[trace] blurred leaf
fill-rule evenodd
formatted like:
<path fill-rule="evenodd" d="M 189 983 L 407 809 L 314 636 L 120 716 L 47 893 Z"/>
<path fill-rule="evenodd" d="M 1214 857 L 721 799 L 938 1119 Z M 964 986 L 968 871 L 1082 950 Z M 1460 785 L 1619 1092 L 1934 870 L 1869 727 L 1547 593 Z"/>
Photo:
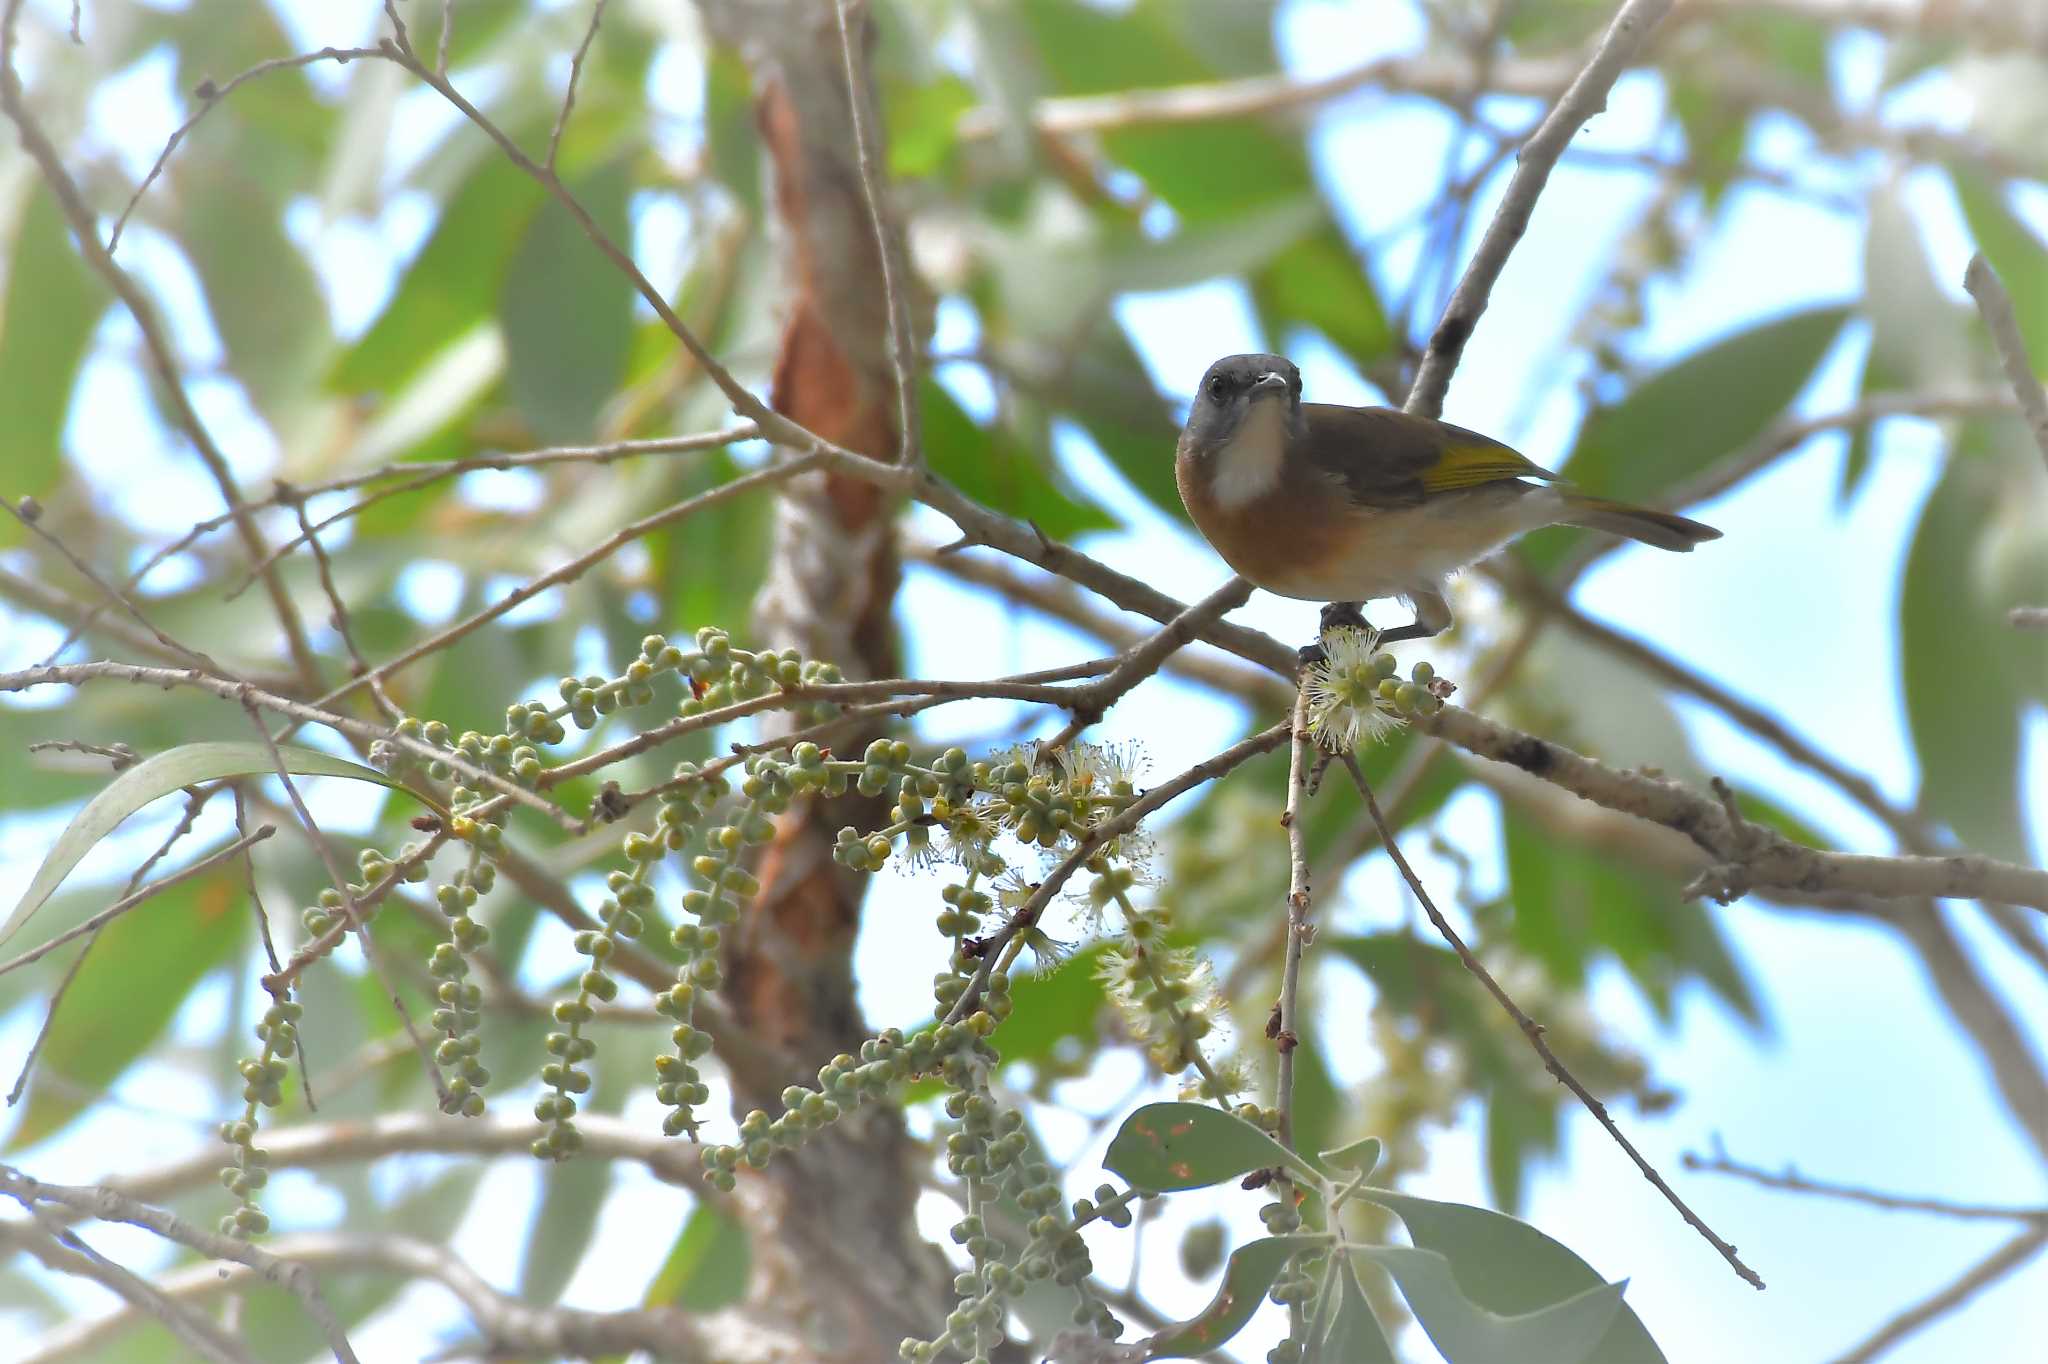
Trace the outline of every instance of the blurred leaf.
<path fill-rule="evenodd" d="M 241 117 L 217 115 L 195 131 L 192 143 L 173 164 L 179 241 L 204 285 L 206 304 L 226 350 L 229 372 L 247 391 L 255 408 L 286 438 L 314 393 L 333 344 L 326 297 L 309 262 L 283 230 L 283 197 L 251 147 L 260 137 Z"/>
<path fill-rule="evenodd" d="M 642 1305 L 646 1307 L 676 1306 L 692 1313 L 709 1313 L 736 1303 L 744 1296 L 751 1268 L 751 1244 L 744 1226 L 712 1206 L 701 1202 L 693 1208 L 667 1258 L 650 1285 Z"/>
<path fill-rule="evenodd" d="M 1209 121 L 1198 125 L 1139 126 L 1110 132 L 1101 138 L 1111 157 L 1139 177 L 1186 222 L 1233 219 L 1251 207 L 1299 195 L 1314 189 L 1305 152 L 1298 139 L 1281 135 L 1262 119 L 1246 118 Z M 1031 0 L 1020 11 L 1042 61 L 1059 93 L 1086 94 L 1215 79 L 1221 72 L 1188 42 L 1181 25 L 1190 17 L 1187 7 L 1147 0 L 1116 11 L 1073 0 Z M 1244 60 L 1266 59 L 1258 69 L 1271 70 L 1270 24 L 1260 24 L 1255 38 L 1240 27 L 1232 48 Z M 1214 17 L 1216 9 L 1206 7 L 1198 13 Z"/>
<path fill-rule="evenodd" d="M 1251 281 L 1252 297 L 1263 326 L 1277 338 L 1291 325 L 1305 324 L 1316 329 L 1362 371 L 1393 354 L 1396 337 L 1370 276 L 1334 223 L 1325 222 L 1321 229 L 1298 240 L 1267 262 Z"/>
<path fill-rule="evenodd" d="M 1322 1237 L 1303 1235 L 1263 1237 L 1237 1249 L 1231 1255 L 1216 1294 L 1207 1308 L 1194 1318 L 1162 1330 L 1150 1338 L 1145 1358 L 1189 1358 L 1207 1355 L 1234 1337 L 1257 1311 L 1278 1274 L 1292 1256 L 1324 1246 Z"/>
<path fill-rule="evenodd" d="M 632 285 L 592 242 L 566 209 L 551 200 L 542 204 L 508 262 L 498 308 L 507 346 L 507 384 L 512 396 L 543 442 L 564 443 L 592 438 L 600 410 L 620 384 L 632 346 Z M 624 164 L 613 164 L 569 187 L 609 240 L 630 246 L 629 184 Z"/>
<path fill-rule="evenodd" d="M 1303 1044 L 1296 1049 L 1293 1100 L 1293 1143 L 1297 1150 L 1319 1151 L 1336 1130 L 1341 1098 L 1324 1058 L 1323 1048 L 1304 1033 Z"/>
<path fill-rule="evenodd" d="M 1489 1199 L 1509 1214 L 1520 1211 L 1525 1190 L 1523 1176 L 1528 1163 L 1538 1155 L 1554 1156 L 1558 1150 L 1560 1131 L 1559 1105 L 1552 1094 L 1533 1096 L 1518 1078 L 1501 1078 L 1486 1088 L 1485 1105 L 1484 1148 Z"/>
<path fill-rule="evenodd" d="M 1594 1358 L 1620 1307 L 1623 1284 L 1597 1285 L 1570 1298 L 1526 1314 L 1507 1316 L 1491 1312 L 1464 1297 L 1447 1257 L 1430 1251 L 1397 1247 L 1355 1247 L 1352 1255 L 1379 1265 L 1391 1274 L 1417 1319 L 1448 1364 L 1582 1364 Z"/>
<path fill-rule="evenodd" d="M 83 857 L 129 815 L 160 798 L 188 786 L 222 778 L 275 773 L 276 765 L 267 746 L 254 741 L 192 743 L 154 755 L 117 775 L 71 822 L 46 854 L 27 890 L 0 929 L 0 942 L 5 942 L 31 917 Z M 377 770 L 299 746 L 280 746 L 279 753 L 286 769 L 294 774 L 342 776 L 403 790 L 407 788 Z"/>
<path fill-rule="evenodd" d="M 493 317 L 508 264 L 546 192 L 500 156 L 482 161 L 442 210 L 432 234 L 403 276 L 387 306 L 367 332 L 340 360 L 330 381 L 345 392 L 364 392 L 401 387 L 423 371 L 444 349 Z"/>
<path fill-rule="evenodd" d="M 1870 317 L 1871 339 L 1858 394 L 1863 397 L 1910 388 L 1959 385 L 1972 375 L 1974 354 L 1982 346 L 1967 308 L 1953 300 L 1934 278 L 1920 230 L 1895 182 L 1871 194 L 1865 241 L 1863 310 Z M 1869 469 L 1873 435 L 1868 427 L 1852 432 L 1839 492 L 1845 500 L 1856 493 Z"/>
<path fill-rule="evenodd" d="M 1488 1312 L 1511 1317 L 1537 1312 L 1607 1287 L 1619 1298 L 1619 1285 L 1608 1285 L 1573 1251 L 1521 1220 L 1491 1210 L 1432 1200 L 1371 1186 L 1358 1195 L 1399 1215 L 1416 1249 L 1435 1252 L 1448 1261 L 1458 1295 Z M 1664 1357 L 1630 1307 L 1621 1302 L 1594 1351 L 1573 1357 L 1594 1364 L 1660 1364 Z M 1432 1339 L 1450 1354 L 1432 1329 Z"/>
<path fill-rule="evenodd" d="M 1144 1104 L 1125 1119 L 1105 1153 L 1104 1166 L 1138 1188 L 1168 1192 L 1209 1186 L 1263 1168 L 1291 1167 L 1313 1179 L 1318 1176 L 1313 1166 L 1243 1118 L 1212 1106 L 1186 1102 Z"/>
<path fill-rule="evenodd" d="M 974 422 L 943 387 L 928 378 L 919 385 L 924 418 L 924 443 L 931 468 L 977 501 L 1038 526 L 1048 536 L 1063 539 L 1084 531 L 1116 528 L 1118 522 L 1091 502 L 1061 486 L 1061 482 L 1038 466 L 1029 453 L 999 428 L 983 427 Z"/>
<path fill-rule="evenodd" d="M 99 933 L 50 1026 L 23 1115 L 8 1140 L 10 1150 L 32 1146 L 65 1127 L 91 1103 L 103 1096 L 126 1069 L 158 1043 L 161 1033 L 205 974 L 232 959 L 250 923 L 243 907 L 242 871 L 237 867 L 188 880 L 107 924 Z"/>
<path fill-rule="evenodd" d="M 1920 805 L 1950 826 L 1968 847 L 1995 857 L 2029 861 L 2019 788 L 2022 706 L 2018 685 L 2031 676 L 2034 688 L 2048 675 L 2048 637 L 2008 627 L 2006 614 L 2013 605 L 2048 600 L 2048 563 L 2032 573 L 1993 576 L 1995 536 L 1986 529 L 2014 516 L 2038 528 L 2039 460 L 2026 470 L 2024 445 L 2007 456 L 1999 442 L 2012 439 L 2017 422 L 1981 420 L 1964 425 L 1944 474 L 1925 504 L 1908 553 L 1900 598 L 1900 664 L 1907 714 L 1920 769 Z M 2026 473 L 2033 496 L 2015 499 L 2010 477 Z"/>
<path fill-rule="evenodd" d="M 1978 167 L 1963 162 L 1948 167 L 1968 225 L 1978 249 L 1999 274 L 2011 298 L 2019 328 L 2037 375 L 2048 370 L 2048 247 L 2033 229 L 2012 211 L 2000 185 L 1988 180 Z"/>
<path fill-rule="evenodd" d="M 929 83 L 902 83 L 883 86 L 887 106 L 884 120 L 889 136 L 887 175 L 894 181 L 912 180 L 934 175 L 945 165 L 956 145 L 956 128 L 960 115 L 978 103 L 973 88 L 957 76 L 949 74 Z"/>
<path fill-rule="evenodd" d="M 1654 501 L 1674 485 L 1744 447 L 1770 427 L 1800 393 L 1835 340 L 1848 314 L 1844 308 L 1829 307 L 1792 314 L 1712 343 L 1645 380 L 1618 403 L 1592 412 L 1563 471 L 1589 493 L 1629 501 Z M 1554 567 L 1570 551 L 1571 537 L 1552 534 L 1526 541 L 1519 547 L 1540 570 Z"/>
<path fill-rule="evenodd" d="M 524 1237 L 517 1291 L 523 1301 L 538 1305 L 554 1305 L 588 1253 L 615 1171 L 610 1161 L 574 1160 L 545 1167 L 541 1172 L 542 1191 L 539 1205 Z"/>
<path fill-rule="evenodd" d="M 1065 409 L 1084 428 L 1105 457 L 1142 496 L 1171 517 L 1186 522 L 1175 477 L 1173 453 L 1179 432 L 1155 393 L 1150 379 L 1123 329 L 1111 321 L 1094 329 L 1074 354 L 1058 395 Z M 1190 385 L 1200 377 L 1190 376 Z"/>
<path fill-rule="evenodd" d="M 107 296 L 77 254 L 64 219 L 50 191 L 38 182 L 28 195 L 7 258 L 4 315 L 0 315 L 0 431 L 5 431 L 5 494 L 12 498 L 50 492 L 61 468 L 62 438 L 74 383 Z M 25 533 L 13 517 L 0 518 L 0 548 L 15 542 Z"/>
<path fill-rule="evenodd" d="M 1741 163 L 1749 135 L 1747 111 L 1723 95 L 1722 87 L 1708 76 L 1696 74 L 1681 61 L 1666 72 L 1673 111 L 1684 134 L 1688 164 L 1710 210 L 1717 205 Z"/>
<path fill-rule="evenodd" d="M 1338 1304 L 1323 1339 L 1310 1344 L 1306 1364 L 1396 1364 L 1396 1357 L 1361 1288 L 1350 1259 L 1346 1257 L 1336 1268 Z"/>
<path fill-rule="evenodd" d="M 764 154 L 755 122 L 751 79 L 741 54 L 722 44 L 712 47 L 705 58 L 705 141 L 709 167 L 714 178 L 734 194 L 750 211 L 759 209 L 761 172 Z"/>

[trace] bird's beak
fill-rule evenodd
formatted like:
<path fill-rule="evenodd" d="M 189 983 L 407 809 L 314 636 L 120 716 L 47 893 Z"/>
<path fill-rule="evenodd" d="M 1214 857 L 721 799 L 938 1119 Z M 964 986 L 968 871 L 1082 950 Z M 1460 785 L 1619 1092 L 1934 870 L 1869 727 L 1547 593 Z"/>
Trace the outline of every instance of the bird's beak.
<path fill-rule="evenodd" d="M 1290 386 L 1285 376 L 1277 372 L 1268 372 L 1260 375 L 1251 386 L 1251 397 L 1255 399 L 1274 394 L 1285 394 Z"/>

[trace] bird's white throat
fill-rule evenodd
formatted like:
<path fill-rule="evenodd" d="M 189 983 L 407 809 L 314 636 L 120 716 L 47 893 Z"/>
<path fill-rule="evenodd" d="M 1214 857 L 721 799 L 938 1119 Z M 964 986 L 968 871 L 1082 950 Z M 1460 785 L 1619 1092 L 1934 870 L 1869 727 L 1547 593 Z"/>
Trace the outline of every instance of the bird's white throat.
<path fill-rule="evenodd" d="M 1217 504 L 1226 509 L 1238 508 L 1272 490 L 1280 481 L 1287 440 L 1287 403 L 1274 398 L 1253 402 L 1241 425 L 1229 441 L 1217 449 L 1211 464 L 1210 491 Z"/>

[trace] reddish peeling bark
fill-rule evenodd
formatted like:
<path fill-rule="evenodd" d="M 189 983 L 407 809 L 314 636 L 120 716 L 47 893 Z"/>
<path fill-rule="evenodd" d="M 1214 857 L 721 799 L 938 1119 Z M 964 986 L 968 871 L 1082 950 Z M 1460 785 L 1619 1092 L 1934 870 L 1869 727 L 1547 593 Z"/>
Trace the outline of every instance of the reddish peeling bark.
<path fill-rule="evenodd" d="M 895 456 L 898 436 L 882 274 L 852 132 L 842 46 L 832 4 L 813 0 L 702 0 L 713 34 L 739 48 L 753 75 L 758 125 L 772 170 L 787 314 L 770 397 L 777 410 L 837 443 L 882 459 Z M 863 1111 L 740 1185 L 760 1259 L 753 1301 L 807 1320 L 820 1359 L 892 1359 L 904 1334 L 935 1335 L 949 1306 L 948 1267 L 915 1231 L 915 1153 L 893 1108 Z M 867 878 L 841 869 L 830 857 L 835 832 L 849 822 L 870 828 L 887 802 L 851 798 L 803 805 L 782 819 L 756 870 L 764 890 L 731 937 L 728 989 L 736 1017 L 783 1062 L 773 1071 L 734 1073 L 735 1107 L 778 1112 L 785 1085 L 814 1083 L 818 1067 L 870 1035 L 855 1002 L 850 960 Z M 900 575 L 890 523 L 892 505 L 864 480 L 817 475 L 791 485 L 779 506 L 769 576 L 755 607 L 759 641 L 837 663 L 851 676 L 891 676 L 899 671 L 890 615 Z M 852 753 L 874 736 L 849 733 L 837 747 Z"/>

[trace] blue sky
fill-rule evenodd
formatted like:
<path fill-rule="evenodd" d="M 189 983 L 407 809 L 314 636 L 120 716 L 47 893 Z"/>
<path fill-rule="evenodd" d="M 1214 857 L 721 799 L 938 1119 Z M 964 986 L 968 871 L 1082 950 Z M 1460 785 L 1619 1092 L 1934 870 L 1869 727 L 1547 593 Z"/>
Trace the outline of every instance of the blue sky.
<path fill-rule="evenodd" d="M 1740 1158 L 1824 1177 L 1975 1201 L 2048 1201 L 2041 1174 L 1909 958 L 1887 934 L 1741 902 L 1719 914 L 1764 997 L 1773 1035 L 1761 1039 L 1700 993 L 1684 994 L 1667 1029 L 1615 975 L 1595 974 L 1593 1008 L 1685 1101 L 1657 1119 L 1618 1115 L 1644 1152 L 1773 1285 L 1761 1296 L 1737 1281 L 1640 1178 L 1587 1116 L 1570 1111 L 1562 1159 L 1537 1171 L 1524 1215 L 1618 1279 L 1673 1361 L 1812 1360 L 1849 1345 L 1895 1308 L 1937 1288 L 2004 1239 L 2009 1229 L 1887 1214 L 1770 1194 L 1679 1170 L 1678 1154 L 1720 1137 Z M 1846 506 L 1835 497 L 1842 441 L 1826 437 L 1696 513 L 1728 538 L 1689 558 L 1632 550 L 1608 558 L 1578 589 L 1578 604 L 1757 700 L 1903 802 L 1917 782 L 1897 683 L 1896 599 L 1907 534 L 1942 457 L 1931 427 L 1903 420 L 1881 428 L 1874 474 Z M 1444 415 L 1509 440 L 1542 464 L 1562 458 L 1580 415 L 1571 366 L 1556 363 L 1568 324 L 1646 194 L 1638 176 L 1566 164 L 1559 171 L 1469 347 Z M 1862 222 L 1775 195 L 1738 189 L 1715 217 L 1686 274 L 1658 284 L 1633 357 L 1651 365 L 1768 315 L 1861 295 Z M 1432 104 L 1360 93 L 1316 114 L 1311 144 L 1355 241 L 1382 238 L 1433 192 L 1452 126 Z M 967 676 L 1068 660 L 1084 645 L 1068 631 L 994 610 L 934 572 L 912 570 L 901 609 L 912 663 L 926 675 Z M 1259 333 L 1241 289 L 1222 283 L 1117 303 L 1162 391 L 1185 393 L 1216 354 L 1292 344 Z M 922 1018 L 938 947 L 922 887 L 893 877 L 876 885 L 856 961 L 865 1006 L 877 1027 Z M 114 321 L 73 412 L 72 449 L 137 451 L 127 484 L 136 509 L 201 502 L 164 493 L 198 485 L 141 418 L 133 380 L 115 360 L 125 323 Z M 46 1178 L 87 1178 L 119 1168 L 140 1141 L 168 1146 L 153 1108 L 191 1117 L 194 1142 L 211 1138 L 173 1066 L 143 1066 L 120 1087 L 123 1102 L 21 1161 Z M 1146 508 L 1076 436 L 1059 451 L 1073 476 L 1103 491 L 1129 528 L 1088 540 L 1089 552 L 1195 599 L 1227 575 L 1210 551 Z M 600 1244 L 564 1300 L 591 1308 L 635 1302 L 687 1199 L 632 1172 L 621 1172 Z M 305 223 L 335 279 L 336 327 L 362 327 L 429 225 L 419 201 L 403 200 L 378 222 Z M 1282 11 L 1281 49 L 1288 68 L 1306 77 L 1413 46 L 1421 29 L 1411 6 L 1296 0 Z M 1856 847 L 1884 846 L 1867 818 L 1713 714 L 1677 706 L 1703 765 L 1783 792 L 1813 823 Z M 2048 1326 L 2048 1267 L 2038 1263 L 1889 1357 L 1903 1361 L 1998 1359 Z M 1163 680 L 1104 724 L 1103 737 L 1144 739 L 1157 777 L 1234 739 L 1244 720 L 1236 707 Z M 454 1248 L 501 1284 L 516 1277 L 518 1229 L 543 1171 L 515 1161 L 494 1170 Z M 140 170 L 178 115 L 167 72 L 142 65 L 95 100 L 93 128 Z M 139 233 L 122 252 L 160 293 L 188 355 L 219 354 L 189 274 L 168 245 Z M 1956 295 L 1970 243 L 1944 183 L 1922 170 L 1902 183 L 1941 282 Z M 1415 1192 L 1478 1201 L 1485 1193 L 1475 1114 L 1437 1141 Z M 456 1319 L 444 1294 L 423 1290 L 357 1337 L 362 1349 L 407 1358 Z M 1664 110 L 1659 81 L 1628 76 L 1578 145 L 1636 147 Z M 276 448 L 232 383 L 208 381 L 200 407 L 253 476 Z M 2048 989 L 2009 964 L 1972 909 L 1944 911 L 2025 1019 L 2048 1019 Z M 1324 911 L 1358 925 L 1396 923 L 1408 911 L 1383 859 L 1351 875 Z M 1438 821 L 1498 885 L 1491 805 L 1467 795 Z M 294 29 L 313 45 L 359 39 L 375 5 L 294 4 Z M 1324 347 L 1295 348 L 1312 399 L 1381 399 Z M 1852 396 L 1863 339 L 1852 329 L 1799 404 L 1824 413 Z M 25 882 L 49 828 L 0 827 L 0 898 Z M 1293 640 L 1311 633 L 1315 607 L 1260 595 L 1236 617 Z M 2028 787 L 2036 850 L 2048 844 L 2048 724 L 2029 730 Z M 1166 1237 L 1147 1256 L 1142 1282 L 1171 1308 L 1204 1301 L 1208 1288 L 1180 1282 Z M 1964 95 L 1933 79 L 1886 106 L 1886 115 L 1953 121 Z M 1124 1103 L 1138 1072 L 1124 1057 L 1066 1095 L 1077 1110 Z M 1765 165 L 1804 166 L 1812 148 L 1784 121 L 1760 126 L 1748 151 Z M 1850 37 L 1832 55 L 1838 89 L 1871 90 L 1879 56 L 1873 40 Z M 340 1212 L 311 1179 L 281 1179 L 274 1206 L 319 1224 Z M 1083 1122 L 1051 1114 L 1046 1134 L 1056 1151 L 1078 1154 L 1077 1189 L 1098 1183 Z M 1334 972 L 1321 1025 L 1328 1037 L 1358 1035 L 1364 1004 Z M 194 1002 L 178 1031 L 191 1044 L 210 1038 L 227 1003 L 223 989 Z M 1375 264 L 1390 295 L 1412 266 L 1416 243 L 1396 238 Z M 142 1268 L 154 1262 L 148 1238 L 113 1229 L 94 1243 Z M 0 1020 L 0 1056 L 20 1054 L 37 1021 L 26 1009 Z M 1370 1082 L 1365 1047 L 1331 1047 L 1341 1079 Z M 1196 1199 L 1172 1200 L 1161 1222 L 1169 1228 L 1208 1214 Z M 932 732 L 965 732 L 990 714 L 964 710 L 933 722 Z M 972 326 L 958 306 L 942 312 L 942 351 Z M 1522 124 L 1538 110 L 1523 100 L 1488 107 L 1495 121 Z M 1095 1240 L 1098 1265 L 1115 1281 L 1123 1239 Z M 657 254 L 675 225 L 642 219 L 638 240 Z M 941 376 L 972 406 L 975 376 L 954 368 Z M 1426 651 L 1457 676 L 1455 638 Z M 945 522 L 919 512 L 912 528 L 945 538 Z M 448 126 L 435 118 L 410 125 L 423 144 Z M 1446 865 L 1423 855 L 1424 876 L 1448 886 Z M 1481 191 L 1481 225 L 1505 177 Z M 1257 1228 L 1245 1207 L 1231 1221 L 1240 1236 Z"/>

